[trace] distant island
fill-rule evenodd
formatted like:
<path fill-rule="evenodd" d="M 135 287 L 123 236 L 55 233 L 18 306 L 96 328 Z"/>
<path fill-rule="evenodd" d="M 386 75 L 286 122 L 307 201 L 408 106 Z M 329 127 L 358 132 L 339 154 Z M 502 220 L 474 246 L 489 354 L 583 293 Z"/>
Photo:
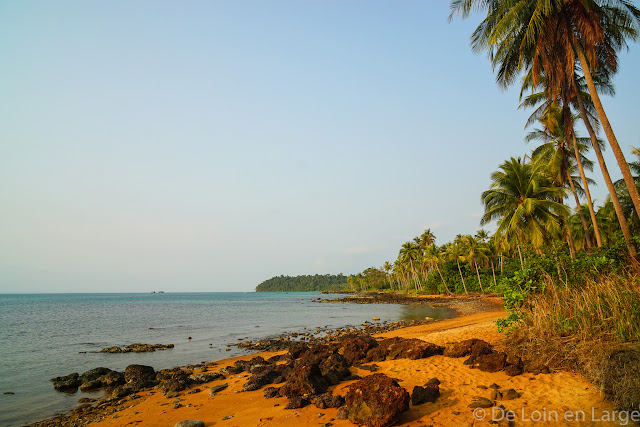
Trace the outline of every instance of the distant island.
<path fill-rule="evenodd" d="M 347 277 L 342 274 L 334 275 L 327 274 L 323 275 L 303 275 L 294 277 L 281 275 L 269 279 L 259 284 L 256 288 L 256 292 L 302 292 L 325 291 L 343 291 L 348 289 Z"/>

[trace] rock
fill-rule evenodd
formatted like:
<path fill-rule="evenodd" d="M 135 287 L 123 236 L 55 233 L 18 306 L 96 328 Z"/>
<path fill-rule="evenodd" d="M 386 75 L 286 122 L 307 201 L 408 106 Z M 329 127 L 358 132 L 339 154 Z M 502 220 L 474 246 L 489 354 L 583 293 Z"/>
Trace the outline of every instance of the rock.
<path fill-rule="evenodd" d="M 320 369 L 317 364 L 301 364 L 293 369 L 283 386 L 280 389 L 280 394 L 289 398 L 296 396 L 321 394 L 327 391 L 329 385 L 327 381 L 322 375 Z"/>
<path fill-rule="evenodd" d="M 392 425 L 402 414 L 409 409 L 409 393 L 394 380 L 382 374 L 374 374 L 364 378 L 350 386 L 345 397 L 345 404 L 344 415 L 353 423 L 366 425 L 370 427 L 380 427 Z"/>
<path fill-rule="evenodd" d="M 489 372 L 497 372 L 506 369 L 506 363 L 507 355 L 502 352 L 494 352 L 496 353 L 478 355 L 477 357 L 472 356 L 463 363 L 469 365 L 473 368 L 476 368 L 482 371 Z"/>
<path fill-rule="evenodd" d="M 376 372 L 379 368 L 379 366 L 375 364 L 370 364 L 372 365 L 362 365 L 358 366 L 359 369 L 366 370 L 372 372 Z"/>
<path fill-rule="evenodd" d="M 120 399 L 124 397 L 133 393 L 133 391 L 131 388 L 124 386 L 120 386 L 118 387 L 117 387 L 112 391 L 111 396 L 116 399 Z"/>
<path fill-rule="evenodd" d="M 178 397 L 179 396 L 179 392 L 174 390 L 171 390 L 164 393 L 164 396 L 169 399 Z"/>
<path fill-rule="evenodd" d="M 496 389 L 492 389 L 489 396 L 489 399 L 493 401 L 498 400 L 502 400 L 502 395 L 500 391 Z"/>
<path fill-rule="evenodd" d="M 378 321 L 381 319 L 377 317 L 373 317 L 372 320 L 374 321 Z"/>
<path fill-rule="evenodd" d="M 502 400 L 512 400 L 521 397 L 521 394 L 516 391 L 517 390 L 511 389 L 507 389 L 502 391 Z"/>
<path fill-rule="evenodd" d="M 170 380 L 163 381 L 155 387 L 165 393 L 172 391 L 177 392 L 184 390 L 188 387 L 189 383 L 183 379 L 168 379 Z"/>
<path fill-rule="evenodd" d="M 448 345 L 442 354 L 447 357 L 457 358 L 465 356 L 473 355 L 477 356 L 483 354 L 488 354 L 493 352 L 493 346 L 485 341 L 478 339 L 470 339 Z"/>
<path fill-rule="evenodd" d="M 366 355 L 365 362 L 374 361 L 394 360 L 400 358 L 406 358 L 414 360 L 430 357 L 434 355 L 441 355 L 445 348 L 417 339 L 407 339 L 398 337 L 394 337 L 378 341 L 378 346 L 370 350 Z"/>
<path fill-rule="evenodd" d="M 470 404 L 467 406 L 472 409 L 479 408 L 489 408 L 494 406 L 493 402 L 490 400 L 486 398 L 480 397 L 475 400 Z"/>
<path fill-rule="evenodd" d="M 85 372 L 81 376 L 80 374 L 79 380 L 83 383 L 88 383 L 92 382 L 109 373 L 113 370 L 106 368 L 102 367 L 98 367 Z"/>
<path fill-rule="evenodd" d="M 309 398 L 305 396 L 294 396 L 289 399 L 289 401 L 287 404 L 284 409 L 298 409 L 308 405 L 309 403 Z"/>
<path fill-rule="evenodd" d="M 207 372 L 205 373 L 193 374 L 188 377 L 191 382 L 195 384 L 201 384 L 210 382 L 219 379 L 224 378 L 223 374 L 216 372 Z"/>
<path fill-rule="evenodd" d="M 227 388 L 229 384 L 225 383 L 223 384 L 216 385 L 210 388 L 210 395 L 212 395 L 215 393 L 217 393 Z"/>
<path fill-rule="evenodd" d="M 68 375 L 59 377 L 52 378 L 51 381 L 54 382 L 54 389 L 61 391 L 67 391 L 71 390 L 76 389 L 83 383 L 79 379 L 79 373 L 73 373 Z"/>
<path fill-rule="evenodd" d="M 526 361 L 524 362 L 523 371 L 524 373 L 541 374 L 548 374 L 550 373 L 549 368 L 545 365 L 541 363 L 532 361 Z"/>
<path fill-rule="evenodd" d="M 333 408 L 337 408 L 342 406 L 345 402 L 345 397 L 338 395 L 333 395 L 329 392 L 316 396 L 312 397 L 311 401 L 316 407 L 320 409 Z"/>
<path fill-rule="evenodd" d="M 118 353 L 141 352 L 152 352 L 157 349 L 162 350 L 167 349 L 174 348 L 174 344 L 169 344 L 165 345 L 161 344 L 148 344 L 134 343 L 124 347 L 114 346 L 105 348 L 100 350 L 101 353 Z"/>
<path fill-rule="evenodd" d="M 156 379 L 156 371 L 150 366 L 133 364 L 126 367 L 124 375 L 126 383 L 136 390 L 143 388 L 151 387 L 155 386 L 158 382 Z"/>
<path fill-rule="evenodd" d="M 345 381 L 349 381 L 360 380 L 362 377 L 358 375 L 354 374 L 352 374 L 344 379 Z"/>
<path fill-rule="evenodd" d="M 500 389 L 500 386 L 495 383 L 493 383 L 487 388 L 496 389 Z"/>
<path fill-rule="evenodd" d="M 203 421 L 199 420 L 184 420 L 175 424 L 174 427 L 205 427 L 205 423 Z"/>
<path fill-rule="evenodd" d="M 80 387 L 81 392 L 82 391 L 86 391 L 98 389 L 102 387 L 103 385 L 101 380 L 99 379 L 94 379 L 96 380 L 87 381 L 82 383 Z"/>
<path fill-rule="evenodd" d="M 523 372 L 523 367 L 518 365 L 507 365 L 505 369 L 505 373 L 508 375 L 513 376 L 517 376 L 522 374 Z"/>
<path fill-rule="evenodd" d="M 234 366 L 228 366 L 221 369 L 220 368 L 220 373 L 227 375 L 234 375 L 242 372 L 243 370 L 242 368 Z"/>
<path fill-rule="evenodd" d="M 119 385 L 125 384 L 125 377 L 123 373 L 115 371 L 110 371 L 105 375 L 99 378 L 101 380 L 104 387 L 113 387 Z"/>
<path fill-rule="evenodd" d="M 288 373 L 292 370 L 288 365 L 268 365 L 258 370 L 253 370 L 256 372 L 250 377 L 243 387 L 242 391 L 252 391 L 257 390 L 265 385 L 274 383 L 283 382 Z"/>
<path fill-rule="evenodd" d="M 269 387 L 265 388 L 263 394 L 266 399 L 277 397 L 279 394 L 279 389 L 275 387 Z"/>
<path fill-rule="evenodd" d="M 425 387 L 432 386 L 439 386 L 441 383 L 438 378 L 431 378 L 425 385 Z"/>
<path fill-rule="evenodd" d="M 373 338 L 369 336 L 360 337 L 351 335 L 341 341 L 341 346 L 338 352 L 344 356 L 348 363 L 352 365 L 364 360 L 368 351 L 378 346 L 378 342 Z"/>
<path fill-rule="evenodd" d="M 415 386 L 411 395 L 411 402 L 414 406 L 422 404 L 428 402 L 435 403 L 437 399 L 440 395 L 439 387 L 436 383 L 425 387 Z"/>

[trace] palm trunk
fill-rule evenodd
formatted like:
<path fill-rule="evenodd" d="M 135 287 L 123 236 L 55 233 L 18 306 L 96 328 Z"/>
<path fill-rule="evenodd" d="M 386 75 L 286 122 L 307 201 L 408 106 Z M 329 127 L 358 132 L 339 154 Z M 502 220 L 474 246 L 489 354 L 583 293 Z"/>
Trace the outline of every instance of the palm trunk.
<path fill-rule="evenodd" d="M 579 216 L 581 220 L 582 225 L 585 232 L 585 239 L 589 247 L 593 246 L 588 228 L 588 225 L 582 211 L 581 206 L 577 192 L 571 176 L 567 170 L 567 178 L 569 182 L 572 192 L 574 196 Z"/>
<path fill-rule="evenodd" d="M 635 259 L 636 252 L 628 226 L 621 207 L 620 202 L 606 165 L 597 137 L 588 117 L 582 96 L 578 90 L 576 94 L 582 118 L 585 125 L 590 136 L 593 147 L 601 169 L 602 174 L 609 192 L 628 250 L 631 258 Z"/>
<path fill-rule="evenodd" d="M 477 263 L 475 263 L 476 273 L 477 271 L 477 276 L 479 281 L 479 285 L 483 294 L 485 293 L 483 288 L 482 286 L 481 279 L 479 273 L 479 271 Z"/>
<path fill-rule="evenodd" d="M 518 243 L 517 248 L 518 246 L 518 251 L 521 264 L 521 268 L 524 269 L 524 265 L 522 256 L 521 251 L 520 245 Z"/>
<path fill-rule="evenodd" d="M 597 247 L 602 247 L 602 240 L 600 230 L 597 221 L 595 211 L 592 200 L 588 184 L 584 170 L 576 138 L 574 133 L 572 131 L 572 136 L 574 151 L 576 158 L 578 167 L 583 185 L 584 190 L 586 194 L 587 203 L 589 208 L 590 215 L 594 229 Z"/>
<path fill-rule="evenodd" d="M 497 289 L 497 283 L 495 274 L 495 270 L 493 260 L 491 260 L 491 264 L 493 276 L 494 281 L 494 285 Z"/>
<path fill-rule="evenodd" d="M 640 195 L 632 176 L 628 165 L 609 122 L 600 100 L 590 71 L 588 62 L 581 46 L 577 44 L 577 51 L 580 62 L 594 106 L 604 130 L 610 145 L 613 151 L 621 171 L 636 211 L 636 215 L 640 218 Z"/>
<path fill-rule="evenodd" d="M 436 263 L 436 268 L 440 276 L 444 286 L 446 290 L 449 295 L 452 295 L 452 293 L 447 286 L 447 285 L 441 273 L 437 264 Z"/>
<path fill-rule="evenodd" d="M 459 271 L 461 279 L 465 292 L 466 295 L 468 295 L 468 291 L 466 287 L 466 285 L 464 281 L 460 266 L 459 259 L 456 257 L 457 264 Z"/>

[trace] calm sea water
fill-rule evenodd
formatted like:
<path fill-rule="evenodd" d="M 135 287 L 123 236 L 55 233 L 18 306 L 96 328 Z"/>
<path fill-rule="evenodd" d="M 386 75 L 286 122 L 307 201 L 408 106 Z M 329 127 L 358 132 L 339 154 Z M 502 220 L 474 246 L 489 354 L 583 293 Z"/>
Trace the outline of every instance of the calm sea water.
<path fill-rule="evenodd" d="M 239 338 L 254 340 L 325 325 L 334 328 L 360 324 L 374 316 L 388 321 L 454 317 L 449 309 L 391 305 L 323 304 L 308 302 L 309 298 L 319 297 L 317 293 L 165 293 L 160 294 L 76 294 L 0 295 L 0 426 L 17 426 L 48 417 L 76 406 L 80 397 L 102 397 L 102 392 L 66 394 L 54 390 L 50 378 L 75 372 L 79 373 L 100 366 L 122 371 L 129 364 L 143 364 L 153 366 L 156 370 L 205 361 L 213 361 L 245 353 L 235 347 L 225 352 L 228 344 L 237 343 Z M 148 353 L 106 354 L 93 352 L 109 346 L 136 343 L 175 343 L 175 349 Z M 338 295 L 322 295 L 326 298 L 334 298 Z"/>

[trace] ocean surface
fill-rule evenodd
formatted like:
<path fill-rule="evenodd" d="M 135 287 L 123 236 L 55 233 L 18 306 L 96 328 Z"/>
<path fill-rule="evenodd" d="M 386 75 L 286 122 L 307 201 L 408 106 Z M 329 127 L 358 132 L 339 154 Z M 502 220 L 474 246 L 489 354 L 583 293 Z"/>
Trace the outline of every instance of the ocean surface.
<path fill-rule="evenodd" d="M 252 293 L 67 294 L 0 294 L 0 426 L 18 426 L 46 418 L 75 407 L 80 397 L 102 398 L 104 392 L 66 394 L 54 390 L 50 378 L 76 372 L 81 373 L 99 366 L 121 371 L 129 364 L 150 365 L 157 370 L 206 361 L 214 361 L 249 352 L 233 347 L 227 352 L 227 346 L 239 342 L 238 338 L 254 340 L 276 336 L 285 332 L 299 332 L 319 326 L 334 328 L 360 324 L 374 317 L 390 321 L 454 317 L 450 309 L 381 304 L 366 305 L 354 304 L 326 304 L 309 302 L 309 298 L 334 298 L 340 295 L 320 295 L 316 293 Z M 119 354 L 97 353 L 100 349 L 115 345 L 124 346 L 133 343 L 174 344 L 175 348 L 156 352 Z"/>

